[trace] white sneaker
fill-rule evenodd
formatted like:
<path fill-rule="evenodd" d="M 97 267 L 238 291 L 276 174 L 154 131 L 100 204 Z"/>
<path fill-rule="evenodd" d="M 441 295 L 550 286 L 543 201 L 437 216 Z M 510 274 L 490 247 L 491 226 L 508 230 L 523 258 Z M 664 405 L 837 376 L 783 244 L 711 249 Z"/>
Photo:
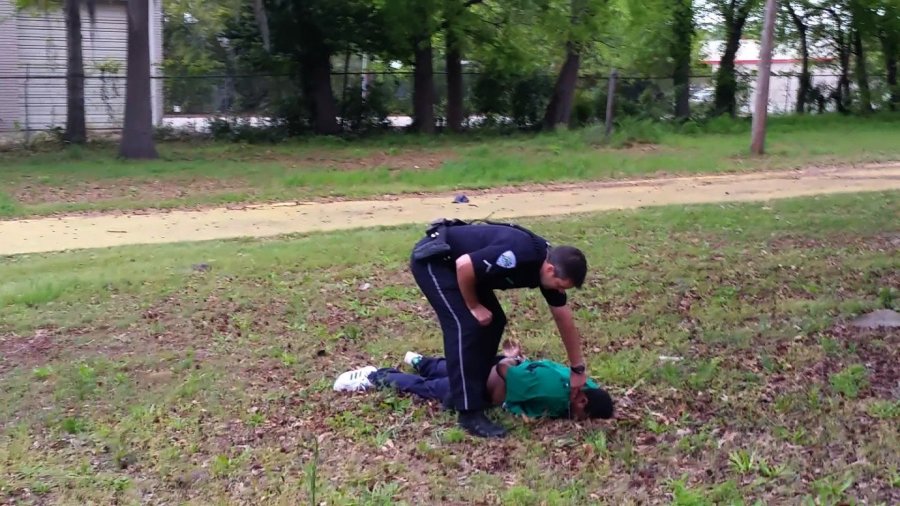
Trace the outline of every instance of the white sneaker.
<path fill-rule="evenodd" d="M 373 387 L 373 385 L 367 377 L 378 369 L 373 366 L 367 366 L 362 368 L 345 372 L 340 375 L 336 380 L 333 387 L 334 391 L 363 391 Z"/>
<path fill-rule="evenodd" d="M 422 355 L 411 351 L 408 351 L 405 356 L 404 362 L 409 365 L 415 367 L 423 357 Z"/>

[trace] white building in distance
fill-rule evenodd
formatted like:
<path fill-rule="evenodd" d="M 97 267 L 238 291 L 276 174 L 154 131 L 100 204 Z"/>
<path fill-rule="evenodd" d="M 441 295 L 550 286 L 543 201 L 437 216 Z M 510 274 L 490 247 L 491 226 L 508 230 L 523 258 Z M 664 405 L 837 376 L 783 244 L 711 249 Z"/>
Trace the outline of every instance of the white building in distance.
<path fill-rule="evenodd" d="M 794 113 L 797 97 L 802 61 L 797 50 L 789 47 L 776 46 L 773 52 L 768 107 L 769 113 L 775 114 Z M 760 62 L 760 46 L 757 40 L 742 39 L 735 61 L 736 72 L 749 77 L 749 99 L 740 103 L 740 113 L 749 114 L 756 99 L 756 75 Z M 833 88 L 837 86 L 838 80 L 837 72 L 833 67 L 836 59 L 822 50 L 810 48 L 810 70 L 813 87 L 819 86 Z M 711 41 L 703 45 L 701 52 L 702 62 L 710 66 L 713 73 L 718 70 L 724 48 L 724 41 Z"/>
<path fill-rule="evenodd" d="M 0 135 L 26 136 L 34 132 L 66 127 L 66 31 L 62 10 L 45 12 L 34 10 L 16 11 L 15 0 L 0 0 Z M 123 125 L 127 52 L 127 29 L 126 0 L 97 0 L 94 22 L 85 8 L 82 12 L 82 37 L 85 77 L 85 93 L 86 125 L 89 132 L 118 132 Z M 162 38 L 162 0 L 150 0 L 150 44 L 152 75 L 159 75 L 163 51 Z M 152 89 L 153 124 L 161 124 L 163 112 L 163 89 L 161 80 L 155 79 Z"/>

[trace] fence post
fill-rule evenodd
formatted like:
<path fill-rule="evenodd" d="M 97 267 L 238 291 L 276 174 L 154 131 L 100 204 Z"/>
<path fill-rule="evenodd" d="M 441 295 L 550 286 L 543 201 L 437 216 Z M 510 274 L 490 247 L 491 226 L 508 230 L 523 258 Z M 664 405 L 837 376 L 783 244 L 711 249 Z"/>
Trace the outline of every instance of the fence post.
<path fill-rule="evenodd" d="M 26 145 L 30 144 L 30 132 L 29 109 L 29 96 L 30 64 L 25 64 L 25 75 L 24 98 L 24 119 L 25 141 Z"/>
<path fill-rule="evenodd" d="M 349 66 L 351 58 L 351 52 L 347 51 L 345 56 L 344 67 L 344 72 L 341 97 L 341 109 L 340 116 L 341 114 L 340 125 L 342 130 L 344 129 L 346 117 L 346 99 L 348 83 L 348 78 Z"/>
<path fill-rule="evenodd" d="M 605 124 L 605 139 L 608 141 L 611 135 L 613 127 L 613 122 L 615 99 L 615 94 L 617 85 L 618 71 L 614 68 L 609 77 Z"/>

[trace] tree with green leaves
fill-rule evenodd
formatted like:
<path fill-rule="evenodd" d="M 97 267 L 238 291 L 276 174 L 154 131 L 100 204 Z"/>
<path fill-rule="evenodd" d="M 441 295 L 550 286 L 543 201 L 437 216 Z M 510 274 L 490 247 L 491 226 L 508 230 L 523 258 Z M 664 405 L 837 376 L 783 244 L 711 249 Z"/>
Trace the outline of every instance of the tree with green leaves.
<path fill-rule="evenodd" d="M 796 37 L 801 60 L 801 68 L 795 108 L 795 113 L 805 114 L 807 104 L 812 103 L 813 93 L 812 79 L 810 69 L 810 53 L 809 49 L 810 21 L 813 9 L 806 0 L 784 0 L 782 4 L 783 9 L 795 31 L 789 35 Z"/>
<path fill-rule="evenodd" d="M 692 49 L 695 30 L 693 17 L 694 13 L 692 0 L 671 0 L 671 21 L 672 41 L 670 45 L 670 54 L 673 64 L 672 73 L 673 83 L 675 90 L 675 117 L 679 120 L 687 120 L 690 116 L 690 76 L 692 64 Z"/>
<path fill-rule="evenodd" d="M 484 0 L 446 0 L 443 9 L 443 21 L 442 25 L 445 42 L 445 49 L 447 88 L 447 126 L 451 131 L 460 132 L 465 114 L 463 105 L 464 99 L 462 64 L 462 56 L 469 34 L 472 30 L 473 25 L 480 23 L 478 15 L 472 12 L 473 7 L 482 4 Z"/>
<path fill-rule="evenodd" d="M 441 11 L 445 7 L 442 0 L 380 0 L 378 4 L 383 24 L 382 27 L 386 43 L 381 54 L 390 59 L 395 59 L 413 66 L 413 129 L 421 133 L 433 133 L 435 129 L 435 118 L 434 109 L 436 98 L 433 63 L 434 54 L 432 42 L 434 37 L 441 29 Z M 458 33 L 458 27 L 454 27 L 454 33 Z"/>
<path fill-rule="evenodd" d="M 163 0 L 164 15 L 163 38 L 164 48 L 163 73 L 170 77 L 163 82 L 165 95 L 175 100 L 184 113 L 207 113 L 210 99 L 215 93 L 218 82 L 204 77 L 213 74 L 226 74 L 237 72 L 233 54 L 226 45 L 228 41 L 223 35 L 229 22 L 239 15 L 242 0 L 219 0 L 215 2 L 192 0 Z M 229 96 L 222 102 L 227 102 L 234 87 L 227 77 L 224 86 Z"/>
<path fill-rule="evenodd" d="M 373 39 L 380 36 L 373 3 L 363 0 L 265 0 L 261 2 L 249 0 L 241 3 L 238 10 L 227 23 L 221 35 L 226 39 L 234 60 L 242 67 L 256 72 L 290 75 L 297 84 L 299 100 L 296 104 L 280 103 L 278 107 L 290 109 L 291 118 L 307 117 L 314 133 L 328 135 L 340 133 L 341 127 L 337 119 L 338 109 L 332 85 L 332 60 L 336 55 L 369 50 Z"/>
<path fill-rule="evenodd" d="M 871 10 L 875 23 L 874 29 L 881 46 L 881 51 L 884 62 L 889 93 L 888 108 L 893 111 L 900 110 L 900 85 L 898 85 L 898 59 L 900 59 L 900 0 L 881 0 L 873 3 Z"/>
<path fill-rule="evenodd" d="M 852 51 L 855 57 L 855 71 L 860 101 L 860 112 L 867 114 L 873 112 L 864 39 L 868 36 L 874 26 L 874 20 L 870 18 L 870 13 L 864 0 L 848 0 L 848 9 L 851 15 Z"/>
<path fill-rule="evenodd" d="M 544 115 L 543 128 L 552 130 L 559 125 L 569 125 L 571 116 L 583 53 L 600 37 L 602 24 L 606 19 L 608 4 L 607 0 L 568 0 L 564 2 L 549 2 L 544 19 L 547 20 L 549 29 L 564 35 L 565 58 L 559 70 L 552 94 Z"/>
<path fill-rule="evenodd" d="M 738 89 L 738 85 L 735 62 L 744 28 L 750 15 L 760 4 L 760 0 L 713 0 L 712 2 L 724 21 L 724 49 L 716 76 L 716 80 L 714 96 L 714 115 L 728 114 L 735 117 L 737 111 L 736 97 Z"/>
<path fill-rule="evenodd" d="M 839 78 L 837 86 L 832 90 L 831 97 L 834 101 L 838 112 L 849 113 L 852 103 L 850 69 L 852 51 L 851 48 L 850 17 L 845 0 L 828 0 L 822 3 L 821 9 L 823 13 L 823 21 L 815 30 L 816 35 L 820 40 L 827 41 L 837 55 L 839 68 Z"/>

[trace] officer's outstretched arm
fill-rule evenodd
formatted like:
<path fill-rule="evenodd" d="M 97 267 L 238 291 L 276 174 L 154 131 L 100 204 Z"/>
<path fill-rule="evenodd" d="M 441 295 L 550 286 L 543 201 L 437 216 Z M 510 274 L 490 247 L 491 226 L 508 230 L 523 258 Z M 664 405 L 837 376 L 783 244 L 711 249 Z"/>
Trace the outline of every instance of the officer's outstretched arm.
<path fill-rule="evenodd" d="M 569 359 L 570 365 L 580 365 L 585 363 L 582 351 L 581 337 L 576 327 L 571 309 L 567 306 L 551 307 L 551 312 L 564 344 Z"/>

